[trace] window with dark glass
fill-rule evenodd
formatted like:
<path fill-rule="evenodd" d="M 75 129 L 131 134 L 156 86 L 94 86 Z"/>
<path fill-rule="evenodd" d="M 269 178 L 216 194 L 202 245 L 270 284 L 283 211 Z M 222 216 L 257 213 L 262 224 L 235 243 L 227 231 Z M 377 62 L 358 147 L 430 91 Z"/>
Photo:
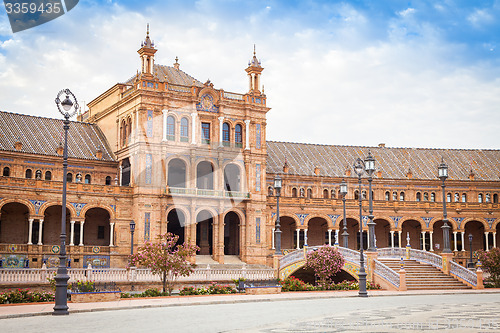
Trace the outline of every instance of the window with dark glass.
<path fill-rule="evenodd" d="M 416 194 L 416 201 L 419 202 L 421 201 L 421 194 L 422 193 L 418 192 Z"/>
<path fill-rule="evenodd" d="M 485 202 L 488 203 L 491 201 L 490 198 L 490 193 L 486 193 L 485 198 Z"/>
<path fill-rule="evenodd" d="M 467 202 L 467 196 L 464 192 L 462 195 L 462 202 L 465 202 L 463 203 Z"/>
<path fill-rule="evenodd" d="M 328 198 L 329 192 L 326 188 L 325 190 L 324 188 L 323 195 L 324 198 Z"/>
<path fill-rule="evenodd" d="M 387 190 L 385 193 L 385 200 L 388 201 L 390 200 L 390 194 Z"/>
<path fill-rule="evenodd" d="M 239 124 L 238 123 L 235 127 L 235 143 L 236 147 L 242 147 L 242 126 Z"/>
<path fill-rule="evenodd" d="M 292 197 L 297 197 L 297 188 L 292 188 Z"/>
<path fill-rule="evenodd" d="M 27 169 L 25 172 L 25 178 L 27 178 L 31 179 L 33 177 L 32 172 L 32 170 L 31 169 Z"/>
<path fill-rule="evenodd" d="M 10 168 L 8 167 L 4 167 L 3 172 L 3 176 L 5 177 L 9 177 L 10 175 Z"/>
<path fill-rule="evenodd" d="M 86 176 L 85 174 L 85 184 L 91 184 L 91 175 L 87 174 Z"/>
<path fill-rule="evenodd" d="M 73 180 L 73 174 L 71 173 L 67 173 L 67 182 L 72 182 Z"/>
<path fill-rule="evenodd" d="M 180 141 L 183 142 L 188 142 L 189 140 L 189 125 L 188 120 L 187 118 L 183 118 L 181 119 L 180 130 Z"/>
<path fill-rule="evenodd" d="M 222 130 L 223 138 L 223 145 L 226 146 L 230 146 L 230 127 L 228 123 L 224 123 L 223 126 L 223 132 Z"/>
<path fill-rule="evenodd" d="M 424 192 L 424 201 L 429 201 L 429 196 L 427 192 Z"/>
<path fill-rule="evenodd" d="M 308 189 L 307 192 L 307 198 L 312 198 L 312 189 Z"/>
<path fill-rule="evenodd" d="M 431 201 L 434 202 L 436 201 L 436 197 L 435 193 L 431 193 Z"/>
<path fill-rule="evenodd" d="M 105 185 L 111 185 L 112 178 L 109 176 L 108 175 L 105 179 Z"/>
<path fill-rule="evenodd" d="M 49 182 L 52 178 L 51 171 L 46 171 L 45 174 L 45 180 L 49 180 Z"/>
<path fill-rule="evenodd" d="M 402 201 L 405 201 L 405 193 L 404 192 L 400 192 L 400 199 L 398 200 Z"/>
<path fill-rule="evenodd" d="M 172 141 L 176 140 L 175 139 L 175 121 L 174 117 L 170 116 L 168 116 L 167 119 L 167 140 Z"/>
<path fill-rule="evenodd" d="M 483 194 L 479 193 L 478 196 L 478 202 L 481 203 L 483 202 Z"/>
<path fill-rule="evenodd" d="M 206 123 L 204 121 L 201 125 L 202 129 L 202 143 L 207 144 L 211 143 L 210 142 L 210 123 Z"/>
<path fill-rule="evenodd" d="M 496 194 L 493 194 L 493 203 L 498 203 L 498 194 L 494 193 Z"/>

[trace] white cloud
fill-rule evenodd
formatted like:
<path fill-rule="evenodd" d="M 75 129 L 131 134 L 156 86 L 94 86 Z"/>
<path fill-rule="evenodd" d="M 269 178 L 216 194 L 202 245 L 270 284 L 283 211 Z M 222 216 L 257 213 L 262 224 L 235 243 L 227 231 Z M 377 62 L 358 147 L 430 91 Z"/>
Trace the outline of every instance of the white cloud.
<path fill-rule="evenodd" d="M 487 10 L 481 9 L 476 9 L 473 13 L 468 16 L 467 19 L 473 26 L 478 27 L 482 27 L 482 26 L 490 23 L 493 22 L 494 18 Z"/>

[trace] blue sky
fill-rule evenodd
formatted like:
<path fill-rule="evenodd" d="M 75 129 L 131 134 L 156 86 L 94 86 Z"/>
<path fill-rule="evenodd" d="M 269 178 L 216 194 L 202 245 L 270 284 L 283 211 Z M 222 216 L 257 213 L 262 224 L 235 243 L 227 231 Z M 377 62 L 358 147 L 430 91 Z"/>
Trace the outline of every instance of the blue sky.
<path fill-rule="evenodd" d="M 262 78 L 269 105 L 267 138 L 272 140 L 330 144 L 374 146 L 382 142 L 391 147 L 474 148 L 500 149 L 500 42 L 500 1 L 284 1 L 243 1 L 229 0 L 173 1 L 81 1 L 75 8 L 60 18 L 32 29 L 12 35 L 5 10 L 0 10 L 0 110 L 52 117 L 59 117 L 53 101 L 59 89 L 70 88 L 82 103 L 90 101 L 115 83 L 124 81 L 133 75 L 139 67 L 138 49 L 148 23 L 157 46 L 156 63 L 171 65 L 177 55 L 182 69 L 202 81 L 211 80 L 216 88 L 243 93 L 247 91 L 247 79 L 244 70 L 256 44 L 257 55 L 265 69 Z"/>

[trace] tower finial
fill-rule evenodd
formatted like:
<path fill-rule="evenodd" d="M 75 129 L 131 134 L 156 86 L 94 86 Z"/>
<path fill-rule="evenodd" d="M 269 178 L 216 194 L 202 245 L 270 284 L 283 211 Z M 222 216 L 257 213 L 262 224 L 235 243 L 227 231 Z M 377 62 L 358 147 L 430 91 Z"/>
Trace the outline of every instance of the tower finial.
<path fill-rule="evenodd" d="M 149 36 L 149 23 L 147 23 L 147 36 Z"/>
<path fill-rule="evenodd" d="M 256 44 L 254 44 L 254 57 L 256 54 Z"/>

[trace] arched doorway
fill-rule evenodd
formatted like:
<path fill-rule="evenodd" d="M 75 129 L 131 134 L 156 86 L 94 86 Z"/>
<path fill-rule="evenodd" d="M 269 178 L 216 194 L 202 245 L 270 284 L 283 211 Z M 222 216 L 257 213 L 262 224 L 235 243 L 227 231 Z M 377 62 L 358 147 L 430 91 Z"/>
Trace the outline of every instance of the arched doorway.
<path fill-rule="evenodd" d="M 19 244 L 26 244 L 28 241 L 29 225 L 28 221 L 29 215 L 29 210 L 27 206 L 23 204 L 15 202 L 12 202 L 4 205 L 1 209 L 0 222 L 0 243 Z M 37 244 L 38 240 L 38 222 L 33 223 L 33 233 L 36 228 L 36 235 L 31 234 L 35 241 L 33 244 Z"/>
<path fill-rule="evenodd" d="M 167 232 L 177 235 L 179 237 L 176 244 L 179 245 L 183 244 L 185 239 L 185 217 L 182 211 L 177 209 L 173 209 L 168 213 L 167 218 Z"/>
<path fill-rule="evenodd" d="M 108 211 L 102 208 L 95 207 L 90 209 L 85 213 L 84 234 L 84 245 L 105 246 L 109 246 L 110 240 L 110 217 Z"/>
<path fill-rule="evenodd" d="M 239 255 L 239 247 L 240 249 L 239 242 L 240 220 L 238 215 L 234 212 L 228 212 L 224 218 L 224 255 Z"/>
<path fill-rule="evenodd" d="M 433 224 L 433 250 L 439 253 L 442 252 L 444 246 L 443 235 L 443 231 L 442 227 L 445 223 L 442 221 L 438 221 Z M 453 234 L 453 228 L 452 224 L 448 221 L 447 223 L 449 227 L 449 236 L 450 250 L 453 251 L 455 247 L 455 242 Z M 457 249 L 461 249 L 462 244 L 461 239 L 461 235 L 457 235 Z M 426 241 L 426 250 L 430 250 L 429 246 L 430 246 L 428 238 Z"/>
<path fill-rule="evenodd" d="M 207 161 L 201 161 L 197 166 L 197 180 L 196 184 L 198 189 L 208 189 L 213 190 L 214 178 L 213 180 L 214 171 L 212 163 L 211 163 Z"/>
<path fill-rule="evenodd" d="M 375 244 L 377 248 L 380 248 L 391 247 L 390 223 L 387 221 L 383 219 L 375 219 L 374 222 L 376 223 L 375 228 Z"/>
<path fill-rule="evenodd" d="M 130 185 L 131 165 L 129 159 L 130 158 L 125 158 L 122 162 L 122 172 L 121 185 L 124 186 L 128 186 Z"/>
<path fill-rule="evenodd" d="M 240 169 L 237 165 L 233 164 L 228 164 L 224 169 L 224 187 L 226 191 L 236 191 L 236 192 L 240 191 Z"/>
<path fill-rule="evenodd" d="M 186 166 L 185 162 L 180 159 L 172 159 L 168 164 L 168 175 L 167 184 L 169 187 L 186 188 Z"/>
<path fill-rule="evenodd" d="M 308 223 L 308 246 L 320 246 L 328 243 L 328 226 L 327 221 L 323 218 L 319 217 L 315 217 L 310 219 Z M 332 245 L 334 242 L 333 235 L 332 237 Z"/>
<path fill-rule="evenodd" d="M 296 247 L 296 238 L 295 240 L 296 225 L 295 221 L 293 218 L 286 216 L 282 216 L 284 217 L 280 217 L 280 228 L 282 232 L 281 235 L 281 248 L 284 249 L 295 249 Z"/>
<path fill-rule="evenodd" d="M 44 213 L 44 218 L 42 236 L 42 243 L 45 245 L 49 245 L 60 244 L 62 206 L 58 205 L 54 205 L 47 208 Z M 66 209 L 66 235 L 67 243 L 69 243 L 70 219 L 70 214 L 69 209 Z"/>
<path fill-rule="evenodd" d="M 204 210 L 197 214 L 196 221 L 197 221 L 196 230 L 196 245 L 200 248 L 199 255 L 212 255 L 213 251 L 213 215 L 208 211 Z"/>
<path fill-rule="evenodd" d="M 485 250 L 486 246 L 485 245 L 484 226 L 481 222 L 477 221 L 468 221 L 465 225 L 465 235 L 464 235 L 467 240 L 467 244 L 466 249 L 469 250 L 469 242 L 468 240 L 469 234 L 472 234 L 472 251 L 474 252 L 480 250 Z"/>
<path fill-rule="evenodd" d="M 407 237 L 409 234 L 410 240 L 410 244 L 411 248 L 419 250 L 422 248 L 421 243 L 421 225 L 419 221 L 413 220 L 405 220 L 402 225 L 402 234 L 401 247 L 405 247 L 407 243 Z M 438 243 L 434 243 L 438 245 L 442 250 L 442 244 Z"/>

